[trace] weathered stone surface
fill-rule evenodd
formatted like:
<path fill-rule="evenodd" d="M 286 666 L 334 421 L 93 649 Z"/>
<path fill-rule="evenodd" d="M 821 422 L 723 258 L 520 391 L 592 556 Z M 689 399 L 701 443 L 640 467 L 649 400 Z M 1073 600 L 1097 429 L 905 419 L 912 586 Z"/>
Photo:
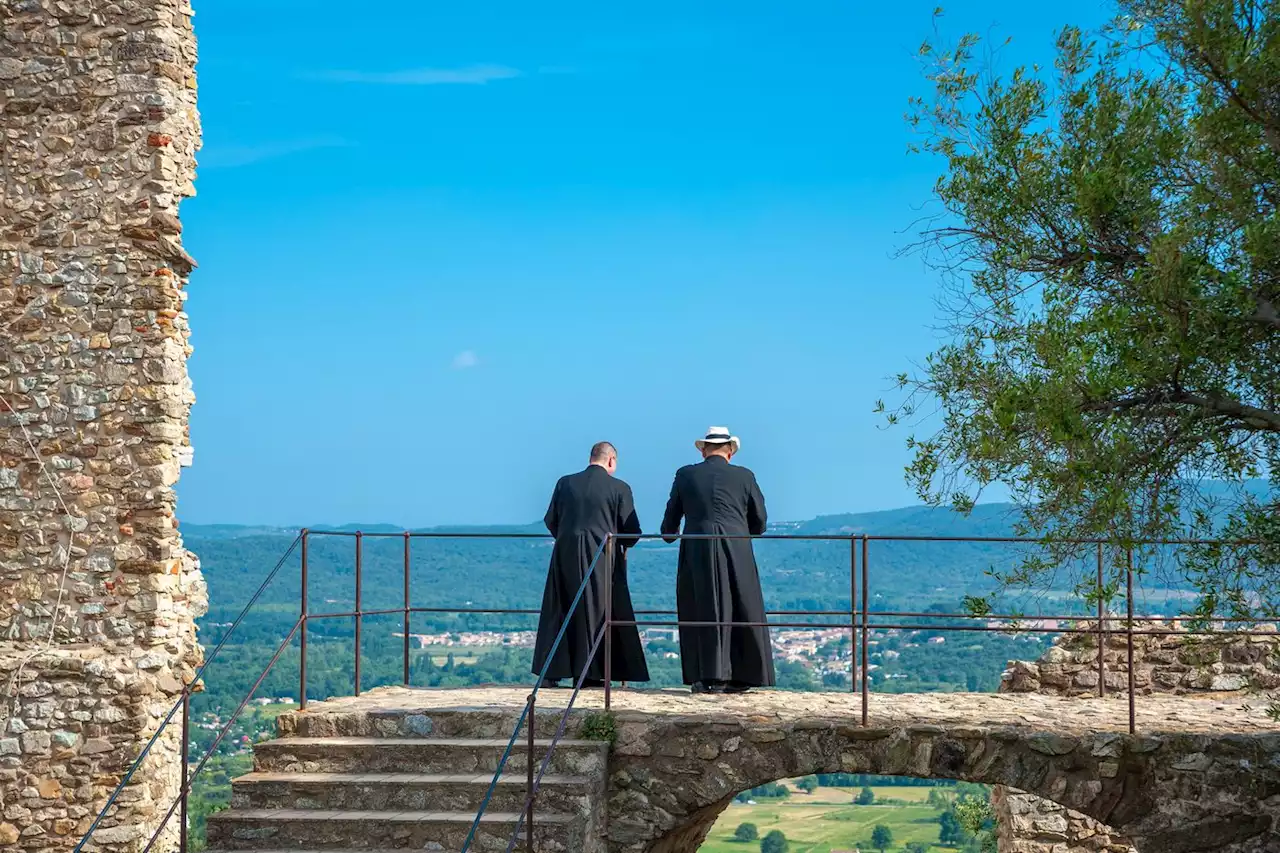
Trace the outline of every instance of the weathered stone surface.
<path fill-rule="evenodd" d="M 840 693 L 804 694 L 762 691 L 742 696 L 696 696 L 680 691 L 615 691 L 613 705 L 618 738 L 606 770 L 579 766 L 576 772 L 607 777 L 608 842 L 611 853 L 693 853 L 735 793 L 779 778 L 843 771 L 960 779 L 1016 787 L 1049 800 L 1021 798 L 1012 803 L 1011 827 L 1051 842 L 1044 852 L 1095 831 L 1095 850 L 1122 851 L 1094 829 L 1104 820 L 1133 841 L 1139 853 L 1189 852 L 1256 853 L 1277 849 L 1280 831 L 1274 824 L 1274 800 L 1280 796 L 1280 731 L 1261 709 L 1188 696 L 1146 696 L 1136 709 L 1139 734 L 1130 736 L 1125 698 L 1093 699 L 1033 694 L 873 695 L 870 726 L 862 727 L 859 698 Z M 404 737 L 413 715 L 429 715 L 438 725 L 423 739 L 422 758 L 413 758 L 414 766 L 433 766 L 431 740 L 492 731 L 499 720 L 512 725 L 526 698 L 523 690 L 486 688 L 439 691 L 383 688 L 355 698 L 320 703 L 280 718 L 281 733 L 359 728 L 382 737 Z M 305 746 L 258 746 L 257 765 L 269 770 L 335 771 L 323 741 Z M 602 708 L 601 693 L 582 693 L 567 731 L 576 733 L 584 715 Z M 566 696 L 547 691 L 538 707 L 553 722 Z M 380 758 L 371 757 L 356 769 L 387 770 Z M 382 752 L 405 762 L 409 747 L 398 746 Z M 442 754 L 440 760 L 452 766 L 465 762 Z"/>
<path fill-rule="evenodd" d="M 193 398 L 186 372 L 188 325 L 183 306 L 191 263 L 178 242 L 178 203 L 191 193 L 200 131 L 194 89 L 195 43 L 187 0 L 9 0 L 0 4 L 0 686 L 0 802 L 5 808 L 0 847 L 19 843 L 24 853 L 70 850 L 128 764 L 138 755 L 163 711 L 200 661 L 193 620 L 205 603 L 197 562 L 185 550 L 176 528 L 174 483 L 189 447 L 185 426 Z M 134 851 L 177 786 L 175 737 L 162 739 L 97 839 L 100 850 Z M 137 234 L 153 227 L 158 253 L 139 246 Z"/>
<path fill-rule="evenodd" d="M 1134 682 L 1139 693 L 1232 693 L 1266 687 L 1280 679 L 1280 634 L 1240 638 L 1227 635 L 1189 635 L 1179 623 L 1155 623 L 1136 621 L 1135 630 L 1157 632 L 1150 634 L 1134 634 Z M 1065 635 L 1036 662 L 1011 661 L 1003 676 L 1001 692 L 1083 696 L 1097 695 L 1100 679 L 1107 692 L 1128 691 L 1128 640 L 1123 623 L 1112 619 L 1104 624 L 1111 633 L 1103 647 L 1102 679 L 1099 674 L 1097 640 L 1091 635 Z M 1091 631 L 1097 622 L 1083 622 L 1078 627 Z M 1264 632 L 1272 627 L 1263 625 L 1257 627 Z"/>
<path fill-rule="evenodd" d="M 1134 634 L 1134 683 L 1143 705 L 1154 692 L 1181 695 L 1201 693 L 1237 694 L 1248 689 L 1271 689 L 1280 682 L 1279 638 L 1272 636 L 1245 637 L 1188 635 L 1178 624 L 1134 623 L 1137 630 L 1158 630 L 1153 634 Z M 994 797 L 1001 853 L 1133 853 L 1133 845 L 1113 828 L 1065 806 L 1018 790 L 997 787 Z M 1003 675 L 1001 690 L 1008 693 L 1036 693 L 1061 696 L 1095 696 L 1100 681 L 1112 695 L 1128 690 L 1128 637 L 1122 624 L 1113 621 L 1106 626 L 1114 632 L 1103 645 L 1102 678 L 1098 670 L 1097 644 L 1093 636 L 1064 636 L 1036 662 L 1013 661 Z M 1174 761 L 1171 769 L 1188 774 L 1209 774 L 1217 761 L 1204 753 L 1192 751 Z M 1120 739 L 1099 737 L 1091 753 L 1098 758 L 1119 759 L 1123 751 Z M 1101 780 L 1120 777 L 1124 766 L 1117 760 L 1104 760 L 1097 765 Z M 1185 833 L 1174 844 L 1190 843 L 1195 834 Z M 1215 845 L 1224 840 L 1209 833 L 1206 844 Z M 1207 816 L 1196 813 L 1188 816 L 1188 824 Z M 1200 847 L 1171 847 L 1167 849 L 1196 850 Z M 1130 745 L 1135 754 L 1147 746 Z"/>

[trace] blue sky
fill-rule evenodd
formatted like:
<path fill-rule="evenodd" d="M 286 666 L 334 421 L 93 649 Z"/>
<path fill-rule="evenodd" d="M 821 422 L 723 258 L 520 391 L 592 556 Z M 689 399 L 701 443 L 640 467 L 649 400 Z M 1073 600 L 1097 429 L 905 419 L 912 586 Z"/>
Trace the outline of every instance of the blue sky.
<path fill-rule="evenodd" d="M 555 477 L 580 467 L 593 440 L 614 440 L 646 526 L 656 525 L 674 468 L 696 459 L 690 442 L 710 424 L 727 424 L 744 439 L 740 461 L 756 470 L 776 519 L 888 508 L 914 502 L 903 478 L 905 429 L 885 431 L 871 407 L 897 374 L 937 344 L 936 279 L 914 258 L 896 259 L 940 165 L 907 153 L 906 98 L 928 93 L 914 51 L 933 30 L 933 2 L 549 3 L 402 4 L 360 11 L 334 0 L 214 0 L 196 6 L 205 143 L 195 197 L 182 207 L 188 247 L 202 264 L 191 284 L 194 464 L 180 484 L 180 514 L 186 521 L 285 524 L 374 521 L 418 525 L 521 522 L 540 518 Z M 998 59 L 997 71 L 1052 58 L 1053 32 L 1064 23 L 1096 24 L 1108 12 L 1096 3 L 1046 5 L 972 0 L 946 5 L 944 36 L 974 30 L 1014 41 Z"/>

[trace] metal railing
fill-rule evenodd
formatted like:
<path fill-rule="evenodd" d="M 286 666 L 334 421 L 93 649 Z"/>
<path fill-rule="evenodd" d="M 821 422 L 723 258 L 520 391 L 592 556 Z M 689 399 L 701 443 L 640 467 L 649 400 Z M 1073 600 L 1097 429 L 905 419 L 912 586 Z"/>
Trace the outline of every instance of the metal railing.
<path fill-rule="evenodd" d="M 523 808 L 508 841 L 505 853 L 512 853 L 520 836 L 522 822 L 527 822 L 526 851 L 532 853 L 532 827 L 538 786 L 564 733 L 580 689 L 603 639 L 603 688 L 605 712 L 612 710 L 612 645 L 614 627 L 741 628 L 848 629 L 851 633 L 850 690 L 860 693 L 860 723 L 869 726 L 870 685 L 869 636 L 872 631 L 923 630 L 942 633 L 955 632 L 1029 633 L 1096 636 L 1097 646 L 1098 696 L 1106 697 L 1105 651 L 1108 637 L 1105 590 L 1105 552 L 1108 547 L 1123 548 L 1126 613 L 1123 621 L 1127 666 L 1128 730 L 1136 734 L 1135 636 L 1169 634 L 1168 630 L 1136 628 L 1134 601 L 1134 548 L 1185 546 L 1251 546 L 1263 543 L 1239 541 L 1157 539 L 1119 547 L 1102 540 L 1076 540 L 1075 546 L 1096 546 L 1097 622 L 1091 627 L 1042 627 L 1015 624 L 1025 617 L 1016 614 L 871 611 L 870 555 L 872 542 L 967 543 L 1041 545 L 1043 540 L 1020 537 L 901 536 L 861 534 L 683 534 L 647 534 L 623 538 L 631 541 L 740 540 L 831 541 L 849 543 L 850 609 L 767 611 L 762 622 L 682 620 L 671 610 L 636 611 L 637 617 L 676 615 L 674 620 L 637 619 L 620 621 L 613 617 L 613 556 L 618 536 L 611 534 L 605 538 L 604 618 L 544 757 L 536 780 L 531 775 Z M 534 764 L 534 697 L 532 693 L 508 743 L 513 746 L 527 717 L 528 766 Z M 1182 635 L 1278 636 L 1276 631 L 1184 629 Z M 1008 624 L 959 625 L 906 623 L 899 620 L 918 619 L 1005 620 Z M 1036 620 L 1075 623 L 1087 618 L 1081 615 L 1036 615 Z M 841 622 L 780 621 L 771 617 L 840 617 Z M 462 853 L 466 853 L 488 804 L 488 796 L 479 809 Z M 1181 617 L 1143 616 L 1147 623 L 1178 622 Z M 1226 621 L 1238 624 L 1260 624 L 1271 620 L 1235 618 Z M 583 581 L 584 588 L 595 568 L 598 555 Z M 555 647 L 565 634 L 563 625 Z M 494 783 L 503 770 L 500 763 Z M 564 620 L 567 626 L 573 608 Z M 871 621 L 886 618 L 900 621 Z"/>
<path fill-rule="evenodd" d="M 1137 623 L 1173 623 L 1183 617 L 1135 616 L 1134 598 L 1134 550 L 1149 547 L 1206 546 L 1242 547 L 1266 544 L 1257 542 L 1171 539 L 1118 545 L 1098 540 L 1081 540 L 1070 544 L 1095 547 L 1097 612 L 1094 625 L 1039 626 L 1018 624 L 1023 615 L 872 610 L 871 545 L 891 542 L 1041 545 L 1041 540 L 1024 537 L 908 536 L 861 534 L 765 534 L 757 535 L 693 534 L 644 534 L 627 540 L 733 539 L 848 543 L 850 608 L 821 610 L 770 610 L 760 622 L 681 620 L 673 610 L 638 610 L 630 621 L 613 618 L 615 536 L 608 535 L 592 559 L 515 725 L 462 849 L 467 853 L 521 733 L 526 730 L 526 797 L 506 849 L 510 853 L 523 833 L 526 849 L 531 852 L 537 793 L 597 653 L 603 653 L 604 709 L 613 708 L 612 645 L 614 628 L 711 628 L 842 629 L 851 634 L 849 690 L 860 695 L 860 723 L 868 725 L 871 688 L 869 652 L 872 631 L 982 632 L 1096 636 L 1098 695 L 1107 695 L 1105 649 L 1112 633 L 1126 636 L 1128 731 L 1136 732 L 1135 637 L 1169 633 L 1169 629 L 1141 628 Z M 178 718 L 181 734 L 181 787 L 142 852 L 149 853 L 176 812 L 179 816 L 179 852 L 188 853 L 188 798 L 198 776 L 296 636 L 299 644 L 298 703 L 302 711 L 308 706 L 308 630 L 311 620 L 354 618 L 353 695 L 361 695 L 362 624 L 366 617 L 400 615 L 402 632 L 402 684 L 410 686 L 413 614 L 534 616 L 538 609 L 486 607 L 425 607 L 413 605 L 411 560 L 413 540 L 551 540 L 548 534 L 330 531 L 303 529 L 201 665 L 113 791 L 74 851 L 81 853 L 159 739 Z M 195 766 L 190 765 L 190 701 L 205 670 L 213 663 L 293 553 L 301 548 L 299 614 L 259 675 Z M 537 695 L 548 669 L 602 561 L 604 614 L 602 625 L 593 627 L 591 646 L 538 769 L 534 773 Z M 313 613 L 310 609 L 311 538 L 342 537 L 353 541 L 353 606 L 351 610 Z M 368 609 L 364 608 L 365 540 L 402 540 L 403 555 L 403 598 L 399 607 Z M 1125 614 L 1122 620 L 1105 613 L 1105 561 L 1107 549 L 1123 551 Z M 1179 629 L 1183 635 L 1276 636 L 1275 630 Z M 1077 623 L 1090 617 L 1079 614 L 1034 616 L 1038 620 Z M 918 624 L 911 619 L 958 620 L 988 624 Z M 1233 618 L 1222 621 L 1255 626 L 1269 620 Z M 1108 627 L 1108 621 L 1122 623 L 1119 632 Z"/>
<path fill-rule="evenodd" d="M 175 811 L 180 810 L 179 849 L 186 853 L 188 845 L 188 800 L 194 779 L 212 756 L 297 631 L 298 622 L 275 653 L 233 715 L 219 731 L 210 747 L 197 764 L 194 772 L 190 772 L 190 709 L 191 697 L 201 683 L 202 676 L 219 655 L 301 542 L 305 542 L 305 534 L 299 534 L 278 561 L 193 675 L 132 764 L 128 767 L 87 830 L 74 849 L 74 853 L 81 853 L 141 766 L 180 711 L 180 790 L 145 846 L 143 853 L 149 853 L 166 828 Z"/>
<path fill-rule="evenodd" d="M 610 590 L 605 592 L 605 669 L 604 698 L 606 711 L 612 707 L 612 686 L 609 675 L 612 627 L 739 628 L 835 628 L 851 630 L 853 646 L 850 658 L 850 690 L 861 692 L 861 725 L 868 726 L 870 697 L 869 634 L 874 631 L 917 630 L 956 632 L 1018 633 L 1097 636 L 1098 696 L 1106 696 L 1105 650 L 1107 638 L 1114 632 L 1108 629 L 1104 580 L 1106 548 L 1124 550 L 1125 613 L 1122 625 L 1126 641 L 1129 732 L 1136 732 L 1136 686 L 1134 664 L 1134 637 L 1169 633 L 1161 630 L 1136 628 L 1134 604 L 1134 550 L 1147 547 L 1258 546 L 1262 542 L 1183 539 L 1148 540 L 1118 547 L 1103 540 L 1081 539 L 1065 544 L 1096 548 L 1096 578 L 1097 622 L 1091 627 L 1066 626 L 1044 627 L 1017 624 L 1026 617 L 1020 614 L 871 611 L 870 551 L 873 542 L 894 542 L 1043 545 L 1043 540 L 1027 537 L 985 537 L 849 534 L 845 535 L 733 534 L 644 534 L 634 538 L 670 542 L 686 540 L 780 540 L 847 541 L 850 547 L 850 610 L 767 611 L 765 616 L 840 617 L 841 623 L 790 622 L 767 619 L 763 622 L 664 620 L 614 620 Z M 883 619 L 947 619 L 994 622 L 1005 621 L 1004 625 L 924 625 L 916 623 L 871 621 Z M 1183 629 L 1182 635 L 1276 636 L 1276 631 Z M 1036 614 L 1035 620 L 1075 623 L 1086 618 L 1080 614 L 1064 615 Z M 1143 623 L 1170 623 L 1183 621 L 1184 617 L 1142 616 Z M 1238 624 L 1265 624 L 1273 620 L 1250 618 L 1233 618 L 1227 621 Z M 637 615 L 669 615 L 671 611 L 637 611 Z"/>

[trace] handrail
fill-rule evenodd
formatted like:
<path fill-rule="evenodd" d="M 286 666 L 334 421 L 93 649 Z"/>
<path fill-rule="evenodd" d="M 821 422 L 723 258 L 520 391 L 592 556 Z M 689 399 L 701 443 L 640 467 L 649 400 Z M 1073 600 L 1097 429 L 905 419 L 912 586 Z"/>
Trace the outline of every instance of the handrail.
<path fill-rule="evenodd" d="M 229 627 L 223 634 L 214 648 L 195 672 L 190 682 L 184 685 L 179 698 L 171 708 L 135 760 L 127 770 L 84 835 L 74 849 L 72 853 L 81 853 L 84 846 L 98 828 L 105 816 L 170 723 L 179 709 L 188 706 L 193 685 L 197 684 L 205 671 L 222 650 L 231 636 L 238 628 L 246 616 L 277 575 L 299 544 L 303 537 L 299 533 Z M 183 737 L 184 749 L 189 738 L 185 727 L 189 721 L 184 709 L 184 728 Z M 156 834 L 163 830 L 163 824 Z"/>
<path fill-rule="evenodd" d="M 1127 539 L 1075 538 L 1053 539 L 1044 537 L 886 534 L 853 533 L 835 534 L 799 534 L 781 533 L 747 534 L 642 533 L 625 537 L 642 541 L 671 540 L 668 544 L 680 539 L 742 539 L 796 541 L 845 541 L 866 539 L 872 541 L 899 542 L 1044 544 L 1055 541 L 1065 544 L 1126 547 Z M 401 538 L 407 535 L 414 539 L 549 540 L 554 538 L 549 533 L 419 531 L 387 532 L 308 530 L 310 536 L 355 537 L 358 533 L 364 538 Z M 1135 547 L 1146 546 L 1265 546 L 1275 544 L 1264 540 L 1229 539 L 1163 538 L 1159 539 L 1136 539 L 1128 543 Z"/>
<path fill-rule="evenodd" d="M 848 541 L 850 548 L 850 606 L 848 611 L 794 611 L 766 612 L 765 622 L 700 621 L 646 619 L 615 620 L 612 613 L 611 570 L 605 577 L 604 621 L 591 644 L 584 667 L 563 710 L 536 777 L 532 773 L 536 719 L 534 713 L 537 688 L 545 676 L 545 667 L 517 722 L 462 850 L 467 852 L 499 778 L 523 725 L 528 725 L 529 777 L 526 797 L 506 846 L 506 853 L 513 853 L 524 826 L 527 852 L 533 851 L 533 815 L 536 796 L 597 652 L 604 644 L 604 708 L 611 708 L 612 680 L 610 674 L 612 629 L 625 626 L 847 628 L 853 632 L 855 649 L 850 657 L 854 670 L 849 689 L 858 691 L 857 645 L 861 647 L 861 724 L 869 725 L 868 707 L 870 680 L 868 661 L 868 631 L 892 629 L 954 631 L 979 631 L 1084 635 L 1099 636 L 1098 674 L 1100 695 L 1105 692 L 1105 665 L 1101 640 L 1109 633 L 1100 600 L 1096 624 L 1087 627 L 1065 626 L 1051 628 L 1015 625 L 931 625 L 873 622 L 871 618 L 923 619 L 932 617 L 1015 621 L 1022 618 L 1011 614 L 939 614 L 904 611 L 870 611 L 870 542 L 962 542 L 1044 544 L 1043 538 L 1009 537 L 882 536 L 866 534 L 679 534 L 643 534 L 635 538 L 640 541 L 661 539 L 669 544 L 679 540 L 779 540 Z M 1099 590 L 1102 586 L 1103 544 L 1122 549 L 1125 555 L 1126 607 L 1125 633 L 1127 637 L 1129 732 L 1136 732 L 1133 660 L 1133 637 L 1145 634 L 1167 634 L 1168 630 L 1135 628 L 1133 602 L 1133 550 L 1138 547 L 1214 544 L 1215 540 L 1164 540 L 1128 544 L 1081 539 L 1070 544 L 1097 545 Z M 849 617 L 839 624 L 768 621 L 769 615 Z M 599 557 L 598 553 L 569 611 L 571 616 Z M 1035 617 L 1075 622 L 1087 621 L 1087 616 Z M 637 611 L 637 616 L 671 615 L 671 610 Z M 861 613 L 858 612 L 858 567 L 861 562 Z M 1275 631 L 1238 631 L 1233 633 L 1274 635 Z M 1233 622 L 1255 624 L 1269 621 L 1262 619 L 1240 619 Z M 1174 622 L 1177 618 L 1154 617 L 1151 622 Z M 552 650 L 557 649 L 564 635 L 564 624 Z M 1246 546 L 1259 543 L 1241 541 L 1228 544 Z M 611 533 L 605 540 L 607 549 L 615 536 Z"/>
<path fill-rule="evenodd" d="M 1033 537 L 879 535 L 853 532 L 837 534 L 768 533 L 760 534 L 639 534 L 636 541 L 720 540 L 731 539 L 849 543 L 849 609 L 767 611 L 761 622 L 683 621 L 671 610 L 642 610 L 629 620 L 614 619 L 612 605 L 612 559 L 618 536 L 609 533 L 589 564 L 499 762 L 462 849 L 469 851 L 524 725 L 528 725 L 529 775 L 525 806 L 518 817 L 508 852 L 524 826 L 527 843 L 532 844 L 535 797 L 597 653 L 604 649 L 604 709 L 611 708 L 612 631 L 620 627 L 749 627 L 812 629 L 840 628 L 852 632 L 850 691 L 862 693 L 862 723 L 867 725 L 870 684 L 867 637 L 870 631 L 895 630 L 1080 635 L 1106 637 L 1115 633 L 1127 638 L 1129 666 L 1129 728 L 1135 730 L 1133 652 L 1134 637 L 1169 633 L 1163 625 L 1184 617 L 1134 616 L 1134 550 L 1153 547 L 1214 545 L 1244 547 L 1268 544 L 1249 540 L 1173 539 L 1129 542 L 1088 539 L 1070 540 L 1069 544 L 1097 545 L 1098 590 L 1103 589 L 1103 547 L 1114 549 L 1127 613 L 1116 616 L 1105 615 L 1100 596 L 1096 624 L 1090 615 L 920 613 L 870 610 L 869 547 L 871 542 L 1046 544 L 1046 539 Z M 413 539 L 509 540 L 544 541 L 553 538 L 544 533 L 477 532 L 381 532 L 305 530 L 301 531 L 205 659 L 113 791 L 74 851 L 81 852 L 161 737 L 181 710 L 182 743 L 180 789 L 143 851 L 149 853 L 177 811 L 181 808 L 180 851 L 186 853 L 186 803 L 194 782 L 296 635 L 300 638 L 300 707 L 307 707 L 307 626 L 311 619 L 356 618 L 355 694 L 361 692 L 359 626 L 365 616 L 403 614 L 403 683 L 410 683 L 410 618 L 413 613 L 534 614 L 539 610 L 479 607 L 413 607 L 410 597 L 410 545 Z M 189 763 L 189 711 L 194 688 L 300 544 L 302 553 L 301 612 L 290 631 L 204 755 L 194 766 Z M 603 587 L 604 623 L 592 639 L 590 651 L 536 775 L 533 770 L 537 694 L 602 558 L 607 566 Z M 310 613 L 307 603 L 308 537 L 338 536 L 355 541 L 355 610 L 337 613 Z M 364 610 L 362 596 L 363 539 L 402 539 L 404 544 L 403 606 Z M 1215 634 L 1214 625 L 1261 626 L 1274 620 L 1210 616 L 1193 618 L 1188 635 Z M 1097 666 L 1099 696 L 1107 691 L 1103 642 L 1099 642 Z M 1233 629 L 1230 633 L 1242 636 L 1277 636 L 1275 631 Z M 1050 627 L 1019 621 L 1050 619 L 1077 623 Z M 944 624 L 916 624 L 911 620 L 936 619 Z M 801 617 L 822 621 L 794 621 Z"/>
<path fill-rule="evenodd" d="M 565 732 L 568 720 L 577 698 L 585 682 L 593 660 L 602 643 L 609 628 L 607 624 L 601 626 L 594 639 L 581 672 L 559 721 L 537 773 L 530 783 L 525 802 L 520 812 L 506 848 L 506 853 L 512 853 L 527 816 L 531 822 L 526 836 L 530 844 L 529 849 L 532 850 L 532 812 L 537 792 L 553 757 L 555 749 Z M 531 771 L 533 755 L 529 754 L 529 767 Z M 531 720 L 530 727 L 535 724 Z"/>
<path fill-rule="evenodd" d="M 292 641 L 302 621 L 298 620 L 285 638 L 279 645 L 264 669 L 228 720 L 223 726 L 208 749 L 189 776 L 178 796 L 170 806 L 142 853 L 149 853 L 154 844 L 181 803 L 185 803 L 195 777 L 202 771 L 205 765 L 215 752 L 230 729 L 268 675 L 283 652 Z"/>
<path fill-rule="evenodd" d="M 537 722 L 531 715 L 531 710 L 535 707 L 536 697 L 570 624 L 572 618 L 588 586 L 601 557 L 611 548 L 612 538 L 611 534 L 603 540 L 584 575 L 576 594 L 565 614 L 560 628 L 534 684 L 528 700 L 517 721 L 507 745 L 497 765 L 495 772 L 462 847 L 461 853 L 467 853 L 513 749 L 522 726 L 527 719 L 532 732 Z M 595 650 L 587 658 L 586 667 L 589 668 Z"/>

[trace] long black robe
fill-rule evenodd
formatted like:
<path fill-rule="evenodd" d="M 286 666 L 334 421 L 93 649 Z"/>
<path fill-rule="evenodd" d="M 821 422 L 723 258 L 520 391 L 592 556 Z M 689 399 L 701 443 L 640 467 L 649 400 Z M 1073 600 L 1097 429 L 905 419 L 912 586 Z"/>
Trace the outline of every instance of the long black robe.
<path fill-rule="evenodd" d="M 627 582 L 625 549 L 635 544 L 641 531 L 630 485 L 613 477 L 599 465 L 590 465 L 586 470 L 559 479 L 544 520 L 555 540 L 546 582 L 533 660 L 533 673 L 540 673 L 584 576 L 607 534 L 619 533 L 613 555 L 612 613 L 615 620 L 636 621 Z M 548 679 L 577 679 L 582 673 L 592 643 L 604 622 L 606 577 L 610 561 L 602 554 L 547 672 Z M 637 626 L 616 626 L 612 632 L 612 681 L 645 682 L 649 677 Z M 587 679 L 604 679 L 604 641 L 587 671 Z"/>
<path fill-rule="evenodd" d="M 766 622 L 765 608 L 751 539 L 681 539 L 677 575 L 677 606 L 680 621 L 728 622 Z M 752 471 L 729 463 L 721 456 L 712 456 L 700 463 L 682 468 L 677 472 L 661 528 L 663 536 L 678 534 L 683 516 L 685 534 L 763 534 L 766 527 L 766 504 Z M 681 627 L 679 632 L 684 683 L 723 681 L 753 686 L 771 686 L 776 682 L 769 633 L 766 627 Z"/>

